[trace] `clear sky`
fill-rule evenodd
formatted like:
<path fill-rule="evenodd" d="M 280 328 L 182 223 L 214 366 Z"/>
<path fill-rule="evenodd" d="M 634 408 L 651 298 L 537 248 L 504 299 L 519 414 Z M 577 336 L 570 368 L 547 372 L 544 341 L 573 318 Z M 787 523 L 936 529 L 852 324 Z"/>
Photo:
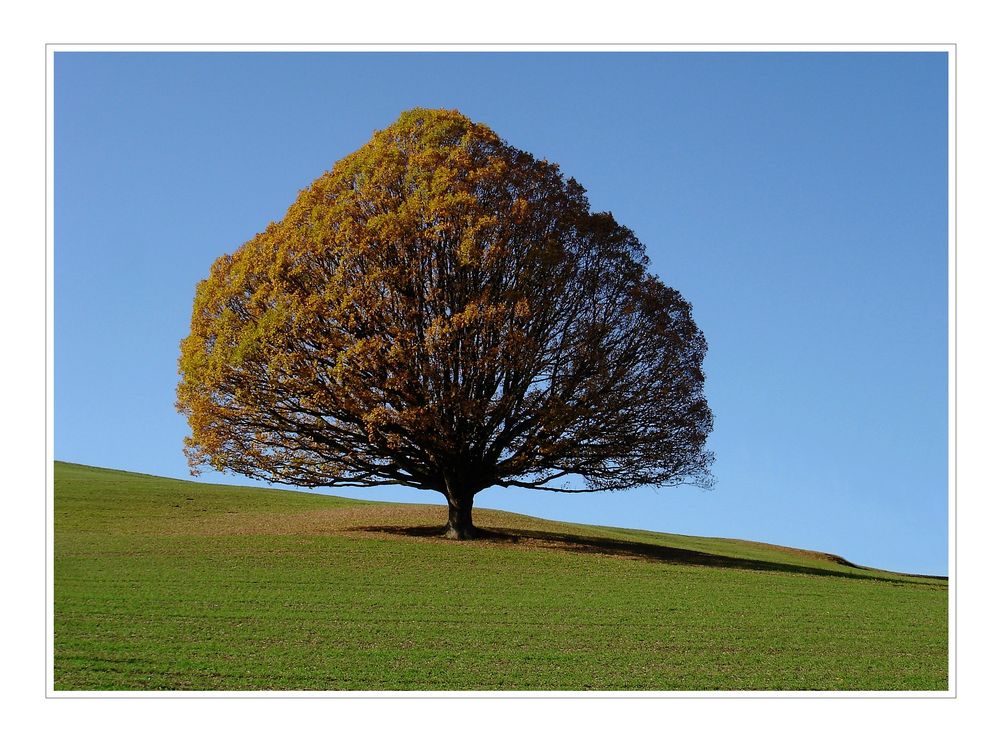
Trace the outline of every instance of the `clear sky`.
<path fill-rule="evenodd" d="M 594 210 L 609 210 L 647 245 L 653 271 L 688 298 L 708 341 L 706 393 L 717 420 L 710 441 L 718 484 L 712 492 L 690 487 L 574 495 L 500 488 L 478 494 L 476 504 L 562 520 L 764 541 L 837 553 L 860 564 L 928 574 L 947 574 L 948 457 L 947 453 L 948 205 L 947 56 L 943 53 L 108 53 L 58 52 L 55 67 L 55 456 L 62 460 L 177 477 L 188 476 L 181 446 L 187 424 L 173 409 L 179 342 L 187 333 L 194 288 L 217 256 L 231 251 L 283 214 L 301 189 L 412 106 L 456 108 L 520 148 L 558 163 L 587 189 Z M 442 503 L 442 496 L 395 487 L 356 491 L 368 499 Z M 206 472 L 205 481 L 240 482 L 239 478 Z"/>

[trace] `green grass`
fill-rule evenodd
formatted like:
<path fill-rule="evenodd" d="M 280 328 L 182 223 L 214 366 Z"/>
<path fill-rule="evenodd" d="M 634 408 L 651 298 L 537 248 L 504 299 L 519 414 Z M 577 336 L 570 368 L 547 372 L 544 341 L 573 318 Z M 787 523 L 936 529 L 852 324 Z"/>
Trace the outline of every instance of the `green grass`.
<path fill-rule="evenodd" d="M 469 542 L 445 541 L 430 535 L 445 516 L 442 507 L 370 504 L 342 498 L 266 489 L 201 484 L 56 462 L 55 469 L 55 689 L 68 690 L 947 690 L 947 581 L 858 568 L 824 555 L 743 542 L 564 524 L 498 512 L 476 511 L 477 523 L 517 538 Z"/>

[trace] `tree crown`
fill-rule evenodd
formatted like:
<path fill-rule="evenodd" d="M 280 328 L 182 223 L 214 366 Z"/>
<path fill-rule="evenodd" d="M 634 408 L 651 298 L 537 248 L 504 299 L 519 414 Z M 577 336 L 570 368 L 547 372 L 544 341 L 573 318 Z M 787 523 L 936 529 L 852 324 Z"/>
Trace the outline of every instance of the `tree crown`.
<path fill-rule="evenodd" d="M 178 405 L 192 428 L 185 447 L 192 469 L 207 465 L 267 480 L 309 486 L 399 484 L 445 492 L 508 485 L 546 489 L 609 490 L 687 482 L 709 485 L 712 456 L 704 448 L 713 420 L 703 392 L 706 342 L 682 296 L 649 273 L 643 245 L 608 213 L 591 213 L 584 189 L 552 164 L 515 148 L 454 110 L 410 110 L 303 190 L 282 219 L 215 263 L 196 291 L 190 334 L 181 344 Z"/>

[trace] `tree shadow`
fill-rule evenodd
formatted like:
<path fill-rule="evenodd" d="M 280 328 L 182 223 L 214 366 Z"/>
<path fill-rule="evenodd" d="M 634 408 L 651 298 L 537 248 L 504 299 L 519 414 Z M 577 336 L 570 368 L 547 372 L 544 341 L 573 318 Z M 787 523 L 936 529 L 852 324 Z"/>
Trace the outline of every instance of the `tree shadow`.
<path fill-rule="evenodd" d="M 439 538 L 444 539 L 447 526 L 385 526 L 360 526 L 347 529 L 353 531 L 363 531 L 373 533 L 384 533 L 403 536 L 434 539 Z M 497 529 L 487 529 L 476 527 L 476 536 L 472 539 L 466 541 L 498 541 L 515 543 L 526 537 L 519 536 L 517 532 Z"/>
<path fill-rule="evenodd" d="M 727 556 L 657 544 L 602 537 L 516 529 L 480 529 L 476 541 L 487 541 L 514 544 L 519 543 L 533 547 L 628 558 L 670 564 L 680 564 L 768 572 L 778 572 L 829 577 L 878 580 L 901 584 L 935 586 L 939 583 L 913 583 L 905 578 L 918 577 L 938 581 L 942 586 L 947 586 L 947 577 L 903 574 L 874 570 L 849 563 L 841 558 L 830 555 L 830 562 L 851 569 L 837 570 L 797 564 Z M 446 527 L 438 526 L 365 526 L 352 529 L 362 531 L 422 538 L 441 538 Z"/>

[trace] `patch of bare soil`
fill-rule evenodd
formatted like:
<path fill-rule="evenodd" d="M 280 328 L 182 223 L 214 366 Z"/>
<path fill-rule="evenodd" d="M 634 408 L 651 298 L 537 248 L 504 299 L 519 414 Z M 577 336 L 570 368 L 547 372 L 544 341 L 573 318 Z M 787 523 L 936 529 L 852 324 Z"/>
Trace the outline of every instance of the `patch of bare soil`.
<path fill-rule="evenodd" d="M 448 509 L 439 505 L 412 505 L 376 504 L 351 506 L 284 514 L 251 514 L 233 513 L 202 517 L 190 522 L 186 533 L 210 535 L 293 535 L 302 536 L 333 535 L 352 538 L 415 539 L 443 546 L 506 547 L 606 556 L 666 563 L 831 576 L 863 577 L 864 568 L 857 568 L 857 574 L 809 566 L 702 552 L 696 550 L 594 535 L 579 526 L 537 519 L 516 514 L 486 509 L 474 511 L 475 524 L 481 531 L 481 538 L 458 542 L 442 538 Z M 808 559 L 828 561 L 854 568 L 849 562 L 833 555 L 768 545 L 757 545 L 763 548 L 799 554 Z"/>

